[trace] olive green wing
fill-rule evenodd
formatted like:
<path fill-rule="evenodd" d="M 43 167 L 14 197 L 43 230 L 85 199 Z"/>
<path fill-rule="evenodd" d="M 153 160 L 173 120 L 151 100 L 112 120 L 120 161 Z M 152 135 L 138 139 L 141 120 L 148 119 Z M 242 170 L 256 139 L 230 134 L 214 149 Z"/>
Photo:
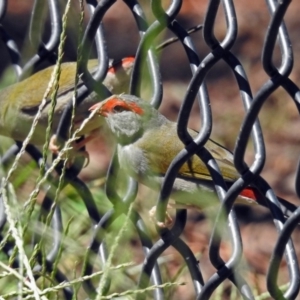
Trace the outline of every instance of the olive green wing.
<path fill-rule="evenodd" d="M 147 159 L 153 173 L 160 174 L 165 174 L 174 157 L 184 148 L 184 145 L 177 136 L 176 123 L 169 122 L 158 129 L 154 129 L 147 135 L 145 135 L 145 139 L 137 141 L 137 146 L 144 150 L 144 154 Z M 216 161 L 221 171 L 222 175 L 226 181 L 233 181 L 238 177 L 238 173 L 234 167 L 232 153 L 223 147 L 211 140 L 208 140 L 205 146 L 210 152 Z M 210 173 L 203 162 L 197 155 L 193 155 L 180 169 L 178 175 L 183 178 L 201 180 L 211 180 Z M 197 135 L 197 131 L 189 130 L 189 132 L 194 139 Z"/>
<path fill-rule="evenodd" d="M 7 98 L 6 105 L 11 105 L 12 103 L 15 108 L 22 109 L 29 112 L 32 110 L 33 114 L 36 113 L 37 109 L 41 102 L 49 83 L 53 69 L 53 67 L 49 67 L 34 74 L 28 78 L 20 82 L 7 87 L 0 92 L 1 99 Z M 60 77 L 59 84 L 58 96 L 69 91 L 73 89 L 75 80 L 76 66 L 76 62 L 69 62 L 61 64 L 61 73 Z M 92 71 L 96 68 L 98 63 L 96 59 L 89 61 L 88 65 L 88 69 Z"/>

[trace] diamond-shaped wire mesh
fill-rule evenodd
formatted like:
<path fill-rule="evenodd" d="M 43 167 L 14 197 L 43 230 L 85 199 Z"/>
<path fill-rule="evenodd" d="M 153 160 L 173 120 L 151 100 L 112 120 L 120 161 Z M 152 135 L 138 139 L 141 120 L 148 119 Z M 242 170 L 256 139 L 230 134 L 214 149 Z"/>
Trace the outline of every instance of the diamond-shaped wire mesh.
<path fill-rule="evenodd" d="M 8 23 L 8 10 L 22 5 L 16 1 L 1 0 L 0 11 L 2 46 L 9 55 L 17 81 L 22 81 L 48 64 L 61 59 L 62 54 L 68 55 L 68 47 L 73 46 L 71 59 L 78 58 L 77 96 L 75 101 L 78 107 L 92 91 L 99 102 L 111 93 L 102 83 L 107 74 L 111 54 L 122 53 L 123 43 L 135 50 L 133 70 L 124 91 L 148 99 L 154 107 L 166 110 L 166 95 L 179 92 L 180 106 L 177 119 L 179 137 L 187 147 L 174 158 L 160 191 L 157 202 L 157 220 L 163 221 L 174 181 L 182 164 L 193 155 L 198 155 L 210 171 L 215 191 L 221 201 L 210 217 L 206 256 L 199 256 L 187 240 L 191 218 L 203 217 L 203 213 L 187 213 L 187 209 L 176 209 L 173 226 L 154 231 L 154 226 L 144 212 L 148 209 L 152 191 L 143 188 L 138 192 L 137 182 L 120 170 L 112 140 L 103 132 L 102 139 L 110 148 L 96 143 L 91 151 L 108 152 L 112 158 L 110 165 L 103 163 L 102 169 L 107 169 L 106 180 L 99 179 L 89 184 L 85 183 L 87 177 L 99 177 L 100 172 L 86 176 L 83 157 L 77 157 L 65 166 L 63 158 L 54 166 L 56 155 L 45 163 L 41 148 L 18 141 L 1 155 L 2 176 L 0 216 L 1 240 L 1 298 L 10 300 L 18 295 L 36 299 L 52 297 L 56 294 L 59 299 L 102 299 L 99 294 L 110 297 L 127 296 L 123 292 L 132 292 L 130 297 L 138 299 L 212 299 L 224 285 L 222 299 L 228 296 L 227 286 L 231 287 L 231 299 L 254 299 L 257 291 L 250 278 L 256 274 L 249 269 L 245 275 L 243 254 L 247 255 L 249 244 L 243 236 L 233 204 L 240 192 L 249 185 L 256 187 L 261 197 L 259 203 L 265 206 L 279 233 L 271 235 L 272 243 L 271 255 L 267 261 L 267 273 L 262 284 L 274 299 L 296 299 L 299 293 L 299 265 L 292 239 L 300 220 L 300 210 L 291 203 L 277 197 L 271 186 L 261 175 L 269 154 L 258 118 L 262 114 L 262 124 L 285 126 L 285 110 L 280 108 L 278 116 L 272 112 L 268 115 L 263 111 L 272 110 L 280 96 L 296 120 L 300 111 L 298 79 L 293 60 L 293 45 L 295 37 L 290 34 L 284 20 L 293 34 L 300 24 L 289 23 L 289 14 L 294 8 L 290 1 L 266 0 L 251 4 L 230 1 L 174 1 L 167 3 L 154 0 L 149 3 L 132 0 L 116 1 L 71 1 L 70 11 L 66 14 L 68 29 L 64 36 L 65 21 L 63 17 L 67 1 L 49 0 L 36 0 L 31 8 L 29 37 L 21 53 Z M 213 125 L 219 130 L 232 135 L 226 140 L 234 149 L 234 164 L 241 176 L 230 186 L 226 185 L 210 152 L 203 147 L 212 134 Z M 68 137 L 73 111 L 73 87 L 58 91 L 58 96 L 67 95 L 68 104 L 54 120 L 58 143 L 62 146 Z M 8 101 L 6 89 L 1 91 L 0 135 L 5 135 L 6 122 L 16 120 L 5 118 L 8 102 L 16 101 L 23 91 L 13 94 Z M 175 46 L 167 46 L 161 55 L 156 47 L 166 29 L 180 39 Z M 257 6 L 268 11 L 267 24 L 257 31 L 259 22 L 252 10 Z M 232 87 L 216 92 L 213 87 L 220 81 L 233 85 L 240 95 L 238 100 L 232 100 Z M 188 34 L 185 18 L 203 25 L 201 33 Z M 119 37 L 116 27 L 130 17 L 136 23 Z M 295 174 L 292 201 L 299 197 L 299 167 L 293 164 Z M 188 122 L 196 119 L 199 134 L 193 141 L 187 132 Z M 175 84 L 168 88 L 169 82 L 161 80 L 173 73 L 182 81 L 188 81 L 185 86 Z M 181 264 L 174 276 L 168 262 L 168 255 L 177 256 Z M 15 166 L 13 160 L 23 147 L 36 163 L 30 167 L 29 159 L 23 156 Z M 91 55 L 97 55 L 99 65 L 91 72 L 86 65 Z M 37 106 L 31 108 L 16 106 L 14 108 L 34 117 L 38 110 Z M 253 31 L 243 32 L 241 19 L 253 23 Z M 252 60 L 245 57 L 248 52 L 242 47 L 250 47 L 256 54 Z M 36 90 L 40 89 L 42 80 L 49 82 L 50 77 L 37 77 Z M 224 108 L 224 114 L 216 113 L 221 120 L 217 122 L 214 109 L 218 105 Z M 240 118 L 238 128 L 229 127 L 235 118 Z M 284 149 L 287 140 L 279 136 L 280 146 Z M 123 264 L 129 261 L 142 264 L 134 267 Z M 220 93 L 223 97 L 224 104 L 214 100 Z M 101 167 L 93 161 L 92 153 L 89 167 Z M 285 181 L 282 166 L 278 181 Z M 120 272 L 114 274 L 113 266 L 119 264 Z M 203 270 L 208 263 L 213 270 L 209 273 Z M 10 17 L 15 23 L 20 18 L 16 14 Z M 24 103 L 30 103 L 30 97 L 25 93 Z M 224 242 L 230 249 L 224 255 Z M 188 281 L 186 287 L 177 287 L 184 281 Z M 176 57 L 171 53 L 175 50 L 182 53 Z M 51 105 L 49 95 L 44 107 Z M 255 59 L 260 56 L 262 64 L 257 64 Z M 256 72 L 259 79 L 248 77 Z M 104 156 L 96 156 L 96 160 L 105 160 Z M 84 4 L 85 14 L 79 8 Z M 48 178 L 38 183 L 46 174 Z M 199 199 L 209 197 L 204 193 Z M 293 136 L 298 142 L 296 130 Z M 201 243 L 197 238 L 192 243 Z M 282 277 L 286 285 L 282 288 Z M 75 72 L 72 81 L 75 86 Z M 104 27 L 108 24 L 114 28 Z"/>

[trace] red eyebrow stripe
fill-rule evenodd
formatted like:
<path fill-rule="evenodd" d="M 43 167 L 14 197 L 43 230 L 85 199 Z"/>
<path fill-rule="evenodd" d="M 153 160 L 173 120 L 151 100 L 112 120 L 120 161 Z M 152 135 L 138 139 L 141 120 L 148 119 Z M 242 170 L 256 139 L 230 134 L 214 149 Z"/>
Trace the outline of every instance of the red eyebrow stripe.
<path fill-rule="evenodd" d="M 112 111 L 115 106 L 119 106 L 118 105 L 123 107 L 130 111 L 132 111 L 140 115 L 144 114 L 144 110 L 135 103 L 133 102 L 125 102 L 124 100 L 114 97 L 116 98 L 110 98 L 102 107 L 102 111 L 108 113 Z"/>
<path fill-rule="evenodd" d="M 130 106 L 134 112 L 135 112 L 140 115 L 143 115 L 144 114 L 144 110 L 139 106 L 135 103 L 131 102 L 133 103 L 128 103 L 128 106 Z"/>
<path fill-rule="evenodd" d="M 118 69 L 124 67 L 122 68 L 126 68 L 133 64 L 135 60 L 135 57 L 131 56 L 133 57 L 126 57 L 122 59 L 122 60 L 115 64 L 111 66 L 108 70 L 108 72 L 112 73 L 116 73 Z"/>

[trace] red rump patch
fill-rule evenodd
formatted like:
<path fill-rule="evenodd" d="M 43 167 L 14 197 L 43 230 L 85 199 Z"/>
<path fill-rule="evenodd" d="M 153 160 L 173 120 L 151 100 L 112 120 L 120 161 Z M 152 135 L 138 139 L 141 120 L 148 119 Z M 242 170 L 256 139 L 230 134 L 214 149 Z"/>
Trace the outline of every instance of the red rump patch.
<path fill-rule="evenodd" d="M 244 189 L 240 194 L 240 196 L 245 197 L 251 199 L 255 201 L 259 198 L 259 193 L 254 189 L 250 187 L 248 187 Z"/>
<path fill-rule="evenodd" d="M 115 64 L 111 66 L 108 70 L 108 72 L 113 73 L 117 73 L 118 69 L 121 68 L 125 69 L 129 67 L 134 63 L 135 59 L 135 57 L 131 56 L 133 57 L 129 56 L 131 57 L 126 57 L 121 60 Z"/>

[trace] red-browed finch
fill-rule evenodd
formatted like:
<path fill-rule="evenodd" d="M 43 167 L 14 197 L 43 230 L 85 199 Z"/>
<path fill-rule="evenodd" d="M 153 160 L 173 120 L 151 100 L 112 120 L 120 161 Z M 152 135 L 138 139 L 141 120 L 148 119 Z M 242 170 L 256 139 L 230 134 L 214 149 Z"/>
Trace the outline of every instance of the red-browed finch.
<path fill-rule="evenodd" d="M 6 136 L 18 141 L 24 141 L 29 132 L 50 80 L 54 65 L 38 72 L 26 79 L 22 81 L 9 86 L 0 91 L 0 101 L 1 105 L 0 112 L 0 135 Z M 57 97 L 57 104 L 54 111 L 52 132 L 55 133 L 64 109 L 71 98 L 73 94 L 74 90 L 76 67 L 76 62 L 68 62 L 62 64 Z M 130 77 L 134 61 L 134 57 L 127 57 L 110 65 L 105 79 L 102 83 L 113 93 L 120 93 L 128 91 Z M 48 113 L 51 106 L 51 99 L 46 99 L 48 100 L 42 111 L 39 121 L 30 142 L 35 145 L 42 145 L 45 141 L 45 133 L 48 123 Z M 99 96 L 94 92 L 84 99 L 76 109 L 74 122 L 77 129 L 82 121 L 88 117 L 88 108 L 95 103 L 99 102 Z M 91 133 L 95 129 L 101 126 L 100 120 L 92 119 L 81 133 L 82 135 Z M 94 59 L 88 62 L 88 68 L 91 73 L 96 71 L 98 64 L 98 60 Z M 78 88 L 83 85 L 83 81 L 79 81 Z"/>
<path fill-rule="evenodd" d="M 118 156 L 120 167 L 126 171 L 130 176 L 149 187 L 154 188 L 160 188 L 162 182 L 165 174 L 170 164 L 175 157 L 185 146 L 177 136 L 177 123 L 172 122 L 165 117 L 154 108 L 146 101 L 132 95 L 121 94 L 112 96 L 100 103 L 94 105 L 90 108 L 90 112 L 96 110 L 99 115 L 105 118 L 107 125 L 114 136 L 118 144 Z M 210 201 L 211 197 L 203 197 L 199 197 L 199 191 L 213 191 L 214 188 L 211 176 L 206 166 L 203 162 L 197 155 L 193 155 L 180 169 L 174 184 L 172 197 L 177 203 L 195 206 L 199 208 L 204 208 L 211 205 L 208 203 L 204 203 L 206 198 Z M 228 186 L 238 179 L 239 175 L 233 164 L 233 156 L 231 152 L 214 141 L 209 139 L 205 145 L 218 164 L 223 177 Z M 248 187 L 243 190 L 238 198 L 238 203 L 243 203 L 248 204 L 255 203 L 264 204 L 263 197 L 254 187 Z M 292 204 L 280 198 L 279 199 L 283 206 L 287 208 L 290 212 L 294 211 L 296 207 Z M 189 128 L 188 132 L 194 139 L 197 135 L 197 132 Z"/>

